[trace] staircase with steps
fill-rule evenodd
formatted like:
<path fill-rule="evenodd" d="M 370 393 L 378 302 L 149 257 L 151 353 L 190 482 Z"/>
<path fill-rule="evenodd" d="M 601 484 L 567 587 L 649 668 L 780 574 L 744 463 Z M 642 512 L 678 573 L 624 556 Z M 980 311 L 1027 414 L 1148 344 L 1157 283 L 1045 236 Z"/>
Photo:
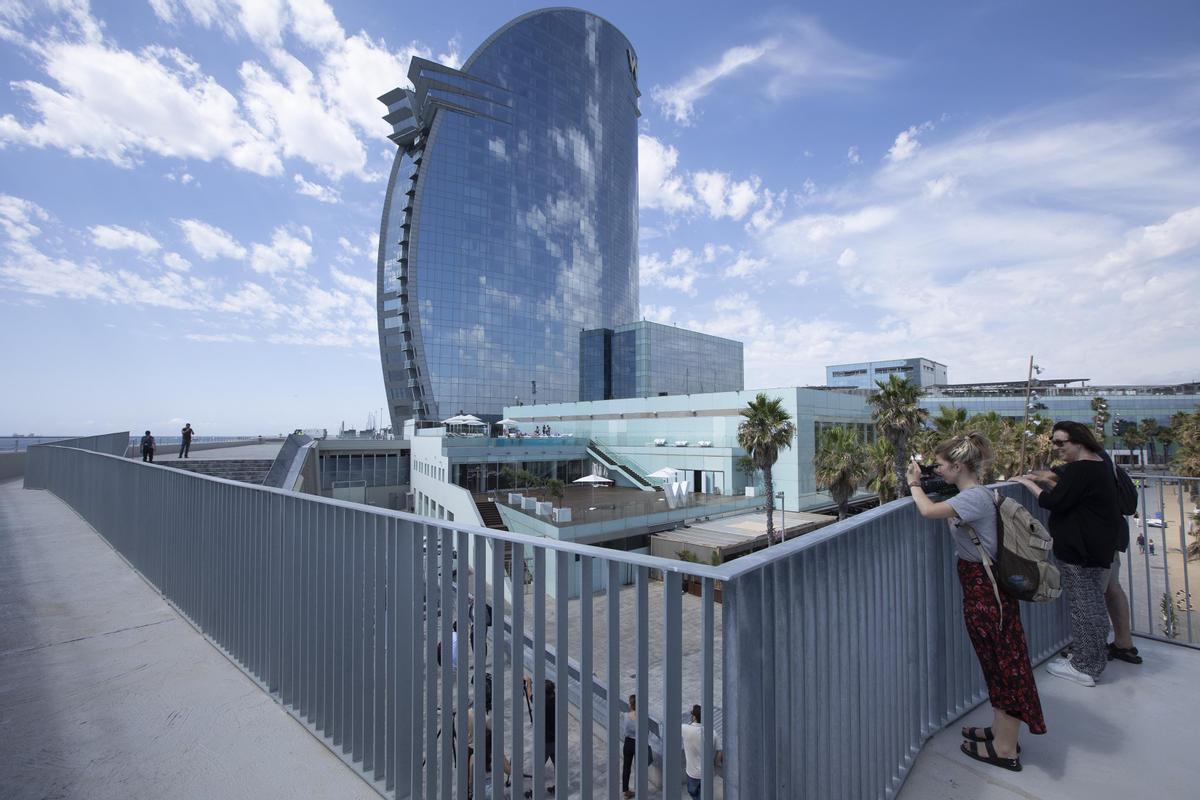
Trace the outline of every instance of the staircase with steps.
<path fill-rule="evenodd" d="M 489 528 L 500 530 L 508 530 L 503 521 L 500 513 L 494 501 L 476 499 L 475 503 L 485 526 Z"/>
<path fill-rule="evenodd" d="M 221 478 L 253 484 L 261 485 L 272 465 L 273 460 L 230 460 L 176 459 L 167 458 L 156 462 L 169 467 Z"/>

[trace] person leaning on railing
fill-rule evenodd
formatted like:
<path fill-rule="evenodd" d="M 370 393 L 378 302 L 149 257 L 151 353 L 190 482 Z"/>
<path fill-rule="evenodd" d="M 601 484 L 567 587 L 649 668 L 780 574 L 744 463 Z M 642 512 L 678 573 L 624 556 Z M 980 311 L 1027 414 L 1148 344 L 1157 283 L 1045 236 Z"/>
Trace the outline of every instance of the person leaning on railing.
<path fill-rule="evenodd" d="M 958 557 L 957 571 L 962 589 L 964 622 L 985 679 L 993 712 L 993 726 L 983 728 L 963 727 L 961 751 L 972 759 L 1014 771 L 1021 771 L 1019 736 L 1022 721 L 1032 734 L 1045 734 L 1046 728 L 1020 617 L 1019 601 L 1001 592 L 998 599 L 984 565 L 980 548 L 986 550 L 988 559 L 995 559 L 997 546 L 996 509 L 992 495 L 978 480 L 985 462 L 991 459 L 991 446 L 981 434 L 973 432 L 943 441 L 935 450 L 936 472 L 944 480 L 958 487 L 960 493 L 944 502 L 931 501 L 920 485 L 920 467 L 915 460 L 909 464 L 906 477 L 916 508 L 925 519 L 947 519 Z M 971 535 L 972 530 L 979 541 L 978 547 Z"/>
<path fill-rule="evenodd" d="M 1037 473 L 1020 476 L 1015 479 L 1032 492 L 1042 507 L 1050 511 L 1048 528 L 1053 539 L 1053 552 L 1059 568 L 1064 592 L 1069 599 L 1072 657 L 1054 660 L 1047 668 L 1052 675 L 1091 687 L 1107 666 L 1107 639 L 1109 619 L 1105 598 L 1111 567 L 1123 536 L 1128 537 L 1128 527 L 1121 514 L 1116 485 L 1111 468 L 1102 458 L 1103 450 L 1088 426 L 1073 421 L 1060 421 L 1052 427 L 1051 444 L 1066 463 L 1052 488 L 1044 489 L 1036 482 Z"/>

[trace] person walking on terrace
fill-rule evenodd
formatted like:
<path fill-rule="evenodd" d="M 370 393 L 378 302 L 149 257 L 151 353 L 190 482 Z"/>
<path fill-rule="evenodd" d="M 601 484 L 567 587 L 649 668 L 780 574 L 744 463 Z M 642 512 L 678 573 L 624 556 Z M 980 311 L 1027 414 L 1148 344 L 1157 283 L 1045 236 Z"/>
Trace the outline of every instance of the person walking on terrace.
<path fill-rule="evenodd" d="M 906 477 L 915 505 L 925 519 L 947 519 L 957 555 L 957 571 L 962 589 L 964 622 L 984 676 L 993 713 L 992 726 L 981 728 L 963 727 L 961 751 L 972 759 L 1013 771 L 1021 771 L 1019 736 L 1022 721 L 1033 735 L 1047 732 L 1016 598 L 1000 592 L 999 602 L 983 563 L 981 548 L 994 560 L 997 550 L 996 507 L 991 493 L 980 484 L 979 476 L 985 463 L 991 458 L 991 444 L 979 433 L 971 432 L 944 441 L 935 449 L 936 473 L 944 480 L 958 487 L 960 493 L 943 502 L 933 502 L 920 486 L 920 466 L 914 461 L 908 465 Z"/>
<path fill-rule="evenodd" d="M 1104 596 L 1110 580 L 1110 569 L 1123 538 L 1127 541 L 1128 527 L 1121 514 L 1116 485 L 1111 468 L 1102 457 L 1103 450 L 1089 427 L 1075 421 L 1060 421 L 1052 427 L 1051 445 L 1066 463 L 1052 487 L 1045 489 L 1037 483 L 1040 474 L 1032 473 L 1015 478 L 1037 498 L 1039 504 L 1050 511 L 1048 527 L 1053 540 L 1053 552 L 1058 563 L 1063 589 L 1068 599 L 1073 646 L 1071 657 L 1054 660 L 1047 668 L 1051 674 L 1091 688 L 1105 668 L 1108 660 L 1107 639 L 1110 618 Z"/>
<path fill-rule="evenodd" d="M 154 453 L 156 448 L 156 442 L 154 437 L 152 436 L 151 431 L 147 430 L 140 441 L 140 446 L 143 462 L 153 462 Z"/>
<path fill-rule="evenodd" d="M 191 442 L 195 431 L 188 422 L 181 431 L 182 439 L 178 458 L 188 458 L 189 456 Z"/>
<path fill-rule="evenodd" d="M 687 781 L 687 790 L 690 797 L 698 800 L 701 795 L 703 772 L 704 739 L 705 733 L 704 728 L 701 723 L 701 707 L 698 703 L 691 707 L 691 717 L 689 722 L 682 725 L 681 733 L 685 759 L 685 770 Z M 719 741 L 714 741 L 714 749 L 719 751 L 720 747 Z"/>

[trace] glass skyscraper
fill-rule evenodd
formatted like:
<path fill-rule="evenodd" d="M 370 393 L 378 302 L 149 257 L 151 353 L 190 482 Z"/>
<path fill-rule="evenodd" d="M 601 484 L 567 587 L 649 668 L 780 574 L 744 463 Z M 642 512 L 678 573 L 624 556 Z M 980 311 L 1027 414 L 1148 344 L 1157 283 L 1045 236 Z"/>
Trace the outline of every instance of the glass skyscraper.
<path fill-rule="evenodd" d="M 744 388 L 743 345 L 738 341 L 677 327 L 643 320 L 611 329 L 588 330 L 581 333 L 580 400 L 588 401 L 682 394 L 740 391 Z"/>
<path fill-rule="evenodd" d="M 603 19 L 576 9 L 536 11 L 513 20 L 491 36 L 458 70 L 415 57 L 408 73 L 414 89 L 396 89 L 382 96 L 398 149 L 385 197 L 378 260 L 378 305 L 381 354 L 393 430 L 400 430 L 406 418 L 441 419 L 463 411 L 496 420 L 505 405 L 573 401 L 579 399 L 580 332 L 613 327 L 638 317 L 637 216 L 637 58 L 627 38 Z"/>

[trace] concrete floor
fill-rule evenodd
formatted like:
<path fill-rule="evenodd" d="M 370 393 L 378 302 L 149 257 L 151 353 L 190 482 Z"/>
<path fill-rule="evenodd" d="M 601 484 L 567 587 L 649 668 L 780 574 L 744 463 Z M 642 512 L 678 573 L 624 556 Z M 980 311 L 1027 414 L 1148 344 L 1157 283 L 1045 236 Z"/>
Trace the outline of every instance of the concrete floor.
<path fill-rule="evenodd" d="M 50 493 L 23 490 L 21 480 L 0 482 L 0 796 L 7 798 L 373 798 L 379 795 L 177 615 L 93 530 Z"/>
<path fill-rule="evenodd" d="M 900 800 L 1124 800 L 1128 798 L 1176 799 L 1200 797 L 1200 759 L 1195 758 L 1195 734 L 1200 724 L 1200 695 L 1195 680 L 1200 671 L 1200 651 L 1139 638 L 1134 641 L 1145 661 L 1139 666 L 1112 660 L 1095 688 L 1086 688 L 1050 675 L 1043 666 L 1035 672 L 1049 733 L 1034 737 L 1024 730 L 1021 739 L 1023 772 L 1016 773 L 973 761 L 959 752 L 961 726 L 990 726 L 991 708 L 985 704 L 927 741 L 899 795 Z"/>

